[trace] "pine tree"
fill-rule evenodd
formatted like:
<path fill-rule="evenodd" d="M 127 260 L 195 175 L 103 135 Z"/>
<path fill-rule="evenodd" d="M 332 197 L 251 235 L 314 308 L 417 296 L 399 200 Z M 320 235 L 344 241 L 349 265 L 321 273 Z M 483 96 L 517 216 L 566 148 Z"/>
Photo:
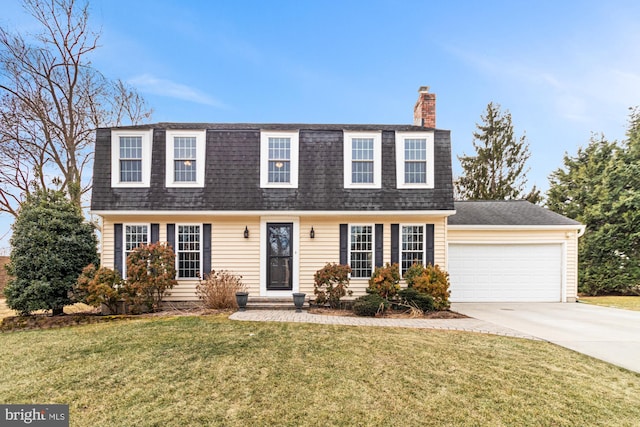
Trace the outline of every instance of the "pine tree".
<path fill-rule="evenodd" d="M 63 307 L 71 303 L 70 293 L 84 267 L 91 263 L 97 263 L 97 241 L 93 226 L 85 221 L 79 207 L 69 201 L 61 191 L 47 190 L 29 195 L 23 204 L 13 225 L 13 235 L 11 239 L 12 250 L 8 267 L 9 273 L 14 277 L 5 289 L 8 306 L 26 316 L 36 310 L 51 310 L 54 314 L 62 314 Z"/>
<path fill-rule="evenodd" d="M 489 103 L 485 114 L 481 116 L 483 124 L 476 124 L 477 131 L 473 133 L 473 146 L 476 152 L 475 156 L 458 156 L 464 174 L 455 181 L 456 191 L 459 198 L 466 199 L 491 200 L 526 199 L 537 204 L 541 199 L 540 192 L 534 187 L 528 194 L 524 193 L 527 181 L 525 176 L 528 171 L 526 163 L 530 156 L 529 147 L 524 135 L 517 139 L 514 133 L 511 116 L 509 112 L 502 113 L 498 104 Z"/>
<path fill-rule="evenodd" d="M 580 149 L 575 157 L 565 155 L 564 167 L 553 172 L 550 177 L 550 187 L 547 194 L 547 206 L 552 210 L 586 224 L 586 232 L 579 242 L 579 291 L 593 295 L 611 293 L 631 293 L 640 291 L 640 113 L 634 108 L 630 116 L 626 140 L 622 143 L 610 142 L 603 137 L 592 137 L 588 147 Z"/>

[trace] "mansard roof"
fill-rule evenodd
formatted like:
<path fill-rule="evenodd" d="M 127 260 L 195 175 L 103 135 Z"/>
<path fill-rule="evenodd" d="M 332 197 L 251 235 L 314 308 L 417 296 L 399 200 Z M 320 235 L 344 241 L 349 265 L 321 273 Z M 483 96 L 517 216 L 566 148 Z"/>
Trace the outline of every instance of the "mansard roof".
<path fill-rule="evenodd" d="M 149 188 L 111 188 L 111 128 L 97 129 L 91 209 L 97 211 L 364 211 L 450 211 L 454 209 L 452 180 L 450 131 L 406 125 L 346 124 L 262 124 L 240 123 L 159 123 L 146 125 L 113 128 L 113 130 L 140 130 L 153 129 L 151 180 Z M 206 151 L 205 184 L 203 188 L 166 188 L 165 183 L 165 130 L 200 130 L 206 129 Z M 298 189 L 260 188 L 260 130 L 299 130 L 299 166 Z M 396 189 L 395 131 L 434 131 L 434 179 L 434 189 Z M 380 189 L 344 189 L 343 131 L 382 131 L 382 185 Z"/>

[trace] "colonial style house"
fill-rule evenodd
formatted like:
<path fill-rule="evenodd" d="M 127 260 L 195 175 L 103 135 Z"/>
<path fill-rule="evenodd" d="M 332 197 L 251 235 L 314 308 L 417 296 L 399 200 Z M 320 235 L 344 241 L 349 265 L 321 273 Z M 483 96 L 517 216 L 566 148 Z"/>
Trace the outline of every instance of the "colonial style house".
<path fill-rule="evenodd" d="M 283 297 L 299 291 L 313 295 L 313 274 L 329 262 L 349 264 L 352 269 L 351 287 L 355 295 L 363 294 L 374 267 L 387 262 L 399 264 L 402 272 L 415 262 L 438 264 L 452 275 L 452 301 L 573 301 L 577 292 L 577 238 L 584 228 L 578 223 L 527 202 L 454 202 L 452 179 L 450 131 L 435 128 L 435 95 L 422 86 L 414 110 L 414 125 L 342 124 L 165 123 L 97 129 L 91 211 L 102 218 L 102 265 L 117 269 L 126 277 L 126 257 L 138 244 L 158 241 L 167 242 L 175 249 L 179 285 L 172 290 L 170 299 L 177 301 L 196 300 L 197 279 L 212 270 L 227 269 L 241 276 L 252 296 Z"/>

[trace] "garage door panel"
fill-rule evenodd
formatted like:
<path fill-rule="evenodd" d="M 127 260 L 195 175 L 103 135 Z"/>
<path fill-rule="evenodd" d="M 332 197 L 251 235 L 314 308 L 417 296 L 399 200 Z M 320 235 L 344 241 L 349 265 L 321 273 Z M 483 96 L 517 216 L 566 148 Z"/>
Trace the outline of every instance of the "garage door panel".
<path fill-rule="evenodd" d="M 562 276 L 562 246 L 557 244 L 460 244 L 450 243 L 449 248 L 449 261 L 448 266 L 451 282 L 451 302 L 522 302 L 533 301 L 548 302 L 561 300 Z"/>

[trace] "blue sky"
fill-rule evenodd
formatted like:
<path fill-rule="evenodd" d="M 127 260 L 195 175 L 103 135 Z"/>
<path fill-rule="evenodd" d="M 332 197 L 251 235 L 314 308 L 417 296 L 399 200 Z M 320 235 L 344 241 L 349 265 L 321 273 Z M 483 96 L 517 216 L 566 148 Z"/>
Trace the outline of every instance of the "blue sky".
<path fill-rule="evenodd" d="M 493 101 L 512 113 L 516 135 L 526 134 L 531 150 L 529 181 L 546 191 L 549 173 L 561 166 L 564 152 L 574 155 L 579 147 L 586 145 L 592 132 L 603 133 L 611 140 L 624 138 L 629 107 L 640 104 L 640 2 L 617 0 L 605 1 L 397 1 L 245 1 L 91 0 L 92 27 L 101 31 L 100 48 L 92 58 L 93 65 L 109 77 L 122 79 L 137 87 L 154 110 L 153 122 L 269 122 L 410 124 L 419 86 L 428 85 L 437 96 L 437 127 L 451 130 L 454 172 L 460 171 L 456 155 L 472 154 L 472 133 L 488 103 Z M 33 29 L 31 20 L 23 13 L 19 0 L 4 0 L 0 25 L 22 31 Z M 9 230 L 10 217 L 0 215 L 0 238 Z M 0 250 L 9 246 L 7 236 L 0 240 Z"/>

